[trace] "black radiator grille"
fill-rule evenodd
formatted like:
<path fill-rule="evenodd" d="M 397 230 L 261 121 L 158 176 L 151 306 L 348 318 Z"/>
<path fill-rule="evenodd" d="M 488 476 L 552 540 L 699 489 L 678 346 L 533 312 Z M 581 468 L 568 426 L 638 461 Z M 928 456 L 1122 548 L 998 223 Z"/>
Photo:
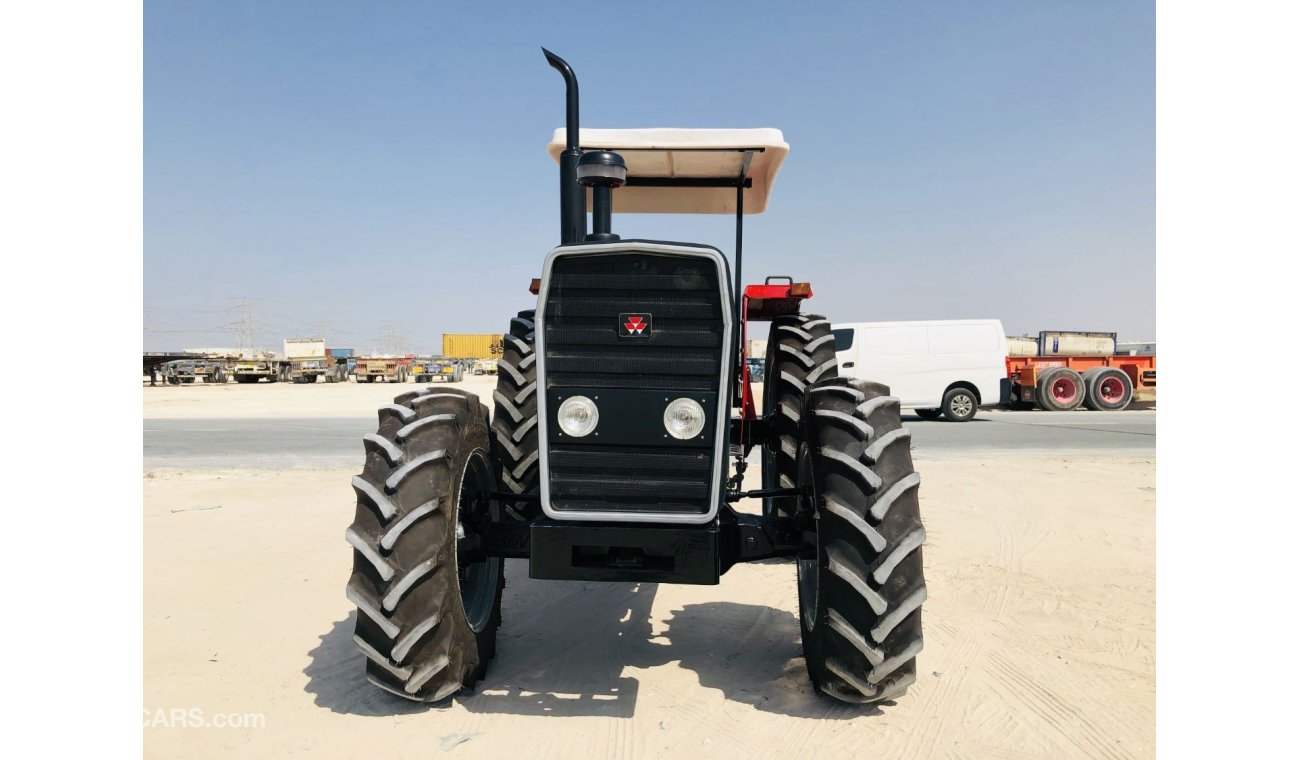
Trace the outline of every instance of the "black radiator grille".
<path fill-rule="evenodd" d="M 701 513 L 707 511 L 712 491 L 712 449 L 656 449 L 652 447 L 572 445 L 552 445 L 549 450 L 550 497 L 553 506 L 568 511 L 587 511 Z"/>
<path fill-rule="evenodd" d="M 543 357 L 546 389 L 593 388 L 664 390 L 667 394 L 718 390 L 729 337 L 724 326 L 719 267 L 712 258 L 622 251 L 608 254 L 560 256 L 552 261 L 543 319 Z M 652 439 L 643 445 L 598 445 L 593 442 L 548 444 L 548 477 L 551 506 L 557 510 L 583 512 L 623 512 L 704 513 L 709 510 L 715 487 L 715 440 L 703 441 L 699 447 L 666 446 Z M 620 314 L 652 314 L 649 336 L 620 337 Z"/>

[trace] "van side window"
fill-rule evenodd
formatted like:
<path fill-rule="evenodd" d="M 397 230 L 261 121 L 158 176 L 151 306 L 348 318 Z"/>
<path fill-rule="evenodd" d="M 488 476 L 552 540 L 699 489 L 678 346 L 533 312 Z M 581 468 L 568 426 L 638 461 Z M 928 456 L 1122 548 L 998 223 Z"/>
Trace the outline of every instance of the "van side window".
<path fill-rule="evenodd" d="M 850 328 L 833 329 L 834 343 L 834 349 L 838 352 L 847 350 L 852 347 L 854 335 L 854 330 Z"/>

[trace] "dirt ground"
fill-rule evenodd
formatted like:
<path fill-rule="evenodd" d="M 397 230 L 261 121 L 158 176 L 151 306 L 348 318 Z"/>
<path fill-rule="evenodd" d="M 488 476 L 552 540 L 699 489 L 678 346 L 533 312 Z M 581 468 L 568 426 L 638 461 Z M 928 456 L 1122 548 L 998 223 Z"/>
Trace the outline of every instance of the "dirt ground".
<path fill-rule="evenodd" d="M 899 700 L 869 710 L 838 704 L 812 692 L 800 652 L 793 564 L 776 561 L 735 567 L 717 587 L 531 581 L 523 561 L 509 561 L 499 653 L 477 693 L 440 708 L 412 705 L 370 687 L 351 637 L 354 611 L 342 594 L 352 555 L 342 536 L 354 509 L 349 470 L 148 471 L 144 473 L 145 749 L 150 757 L 415 756 L 567 758 L 697 757 L 740 758 L 1142 758 L 1154 756 L 1155 467 L 1153 458 L 1007 452 L 929 454 L 918 450 L 929 596 L 918 682 Z M 146 417 L 344 416 L 369 414 L 394 393 L 384 386 L 229 387 L 145 389 Z M 149 717 L 173 709 L 201 710 L 204 716 L 244 716 L 253 728 L 184 727 Z"/>

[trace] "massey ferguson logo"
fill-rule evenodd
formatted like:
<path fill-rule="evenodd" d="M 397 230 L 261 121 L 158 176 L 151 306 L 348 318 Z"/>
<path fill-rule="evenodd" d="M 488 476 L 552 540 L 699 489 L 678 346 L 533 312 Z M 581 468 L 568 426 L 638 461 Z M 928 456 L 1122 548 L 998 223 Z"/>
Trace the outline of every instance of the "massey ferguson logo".
<path fill-rule="evenodd" d="M 652 334 L 652 315 L 648 313 L 624 313 L 619 316 L 620 336 L 625 337 L 646 337 Z"/>

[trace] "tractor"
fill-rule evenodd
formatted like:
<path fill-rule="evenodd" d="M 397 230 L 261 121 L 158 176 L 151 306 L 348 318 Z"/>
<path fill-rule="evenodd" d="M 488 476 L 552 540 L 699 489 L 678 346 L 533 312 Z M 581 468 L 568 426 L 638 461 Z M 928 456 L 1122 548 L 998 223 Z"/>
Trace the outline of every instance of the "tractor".
<path fill-rule="evenodd" d="M 578 79 L 567 62 L 543 48 L 546 60 L 565 80 L 567 118 L 547 149 L 559 166 L 561 238 L 528 288 L 536 303 L 509 320 L 491 409 L 474 394 L 448 387 L 426 387 L 401 394 L 378 410 L 378 429 L 364 438 L 365 469 L 351 481 L 357 497 L 355 520 L 345 532 L 354 560 L 345 595 L 358 608 L 354 640 L 364 656 L 366 677 L 377 687 L 409 700 L 440 703 L 482 681 L 496 650 L 506 558 L 526 559 L 530 579 L 712 584 L 738 563 L 786 557 L 795 565 L 801 639 L 807 670 L 816 691 L 849 703 L 874 703 L 897 698 L 915 681 L 925 588 L 921 549 L 924 539 L 908 430 L 901 426 L 899 401 L 882 384 L 839 377 L 829 320 L 801 309 L 814 292 L 809 284 L 783 275 L 742 287 L 743 217 L 763 212 L 788 147 L 778 129 L 579 129 Z M 735 244 L 731 261 L 710 245 L 621 238 L 610 227 L 614 213 L 703 213 L 735 215 Z M 749 330 L 757 322 L 770 323 L 759 397 L 744 353 Z M 761 468 L 761 488 L 744 490 L 747 461 L 756 452 Z"/>

